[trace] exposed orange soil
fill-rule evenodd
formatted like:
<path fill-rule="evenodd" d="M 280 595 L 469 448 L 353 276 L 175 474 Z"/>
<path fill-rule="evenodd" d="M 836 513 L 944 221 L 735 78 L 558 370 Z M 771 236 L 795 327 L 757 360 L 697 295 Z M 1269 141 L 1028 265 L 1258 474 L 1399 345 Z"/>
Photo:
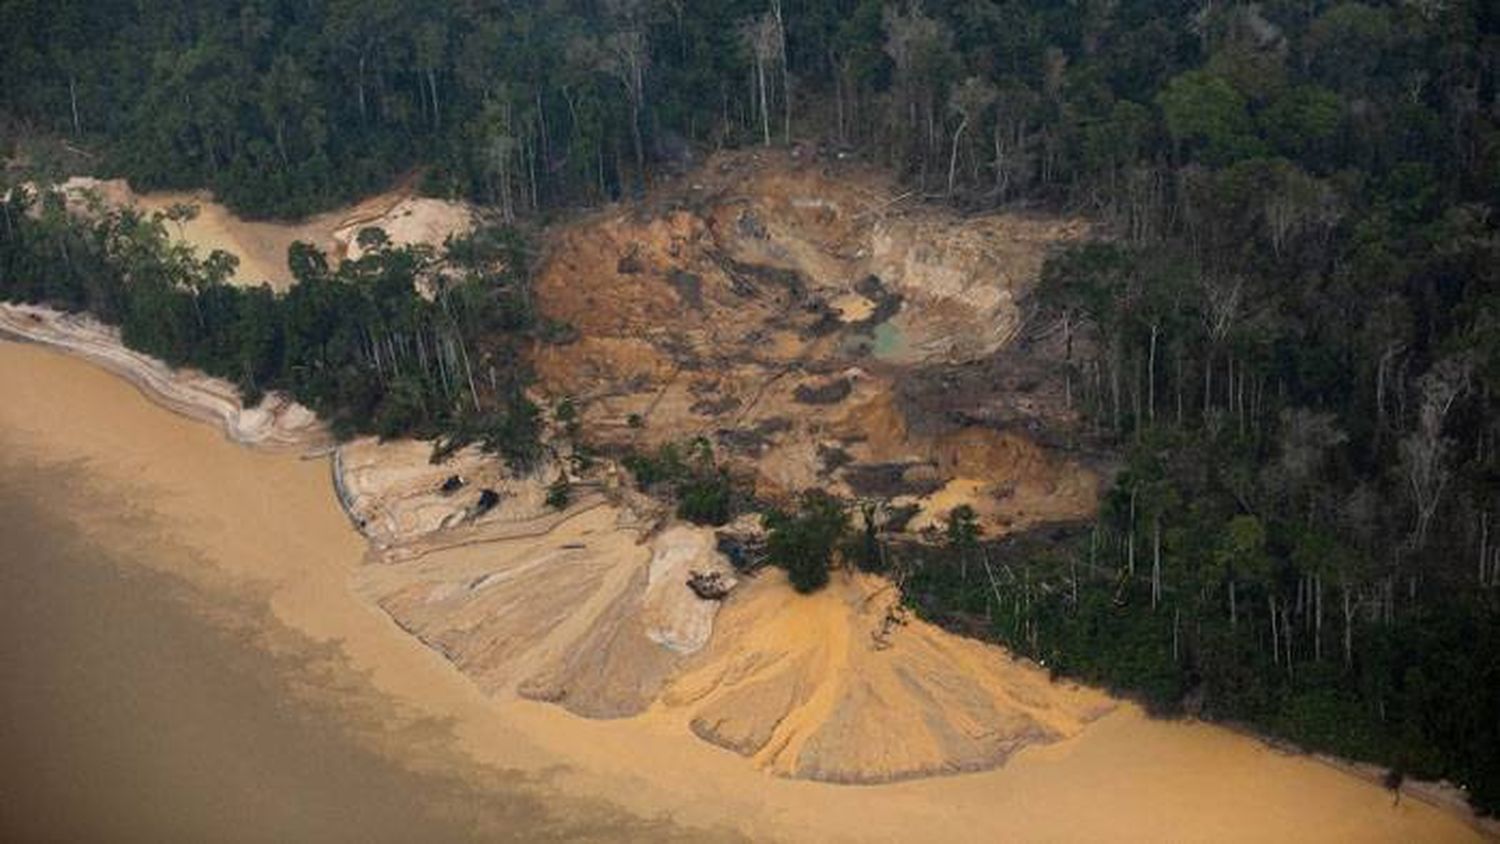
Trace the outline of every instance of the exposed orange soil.
<path fill-rule="evenodd" d="M 949 426 L 947 431 L 915 431 L 893 399 L 895 385 L 929 363 L 961 361 L 991 353 L 1011 341 L 1021 321 L 1020 299 L 1031 289 L 1049 248 L 1084 234 L 1081 222 L 1002 214 L 966 219 L 929 207 L 904 208 L 889 181 L 869 170 L 725 152 L 637 206 L 606 210 L 554 231 L 537 279 L 537 298 L 544 313 L 577 329 L 576 342 L 540 347 L 535 354 L 543 392 L 580 401 L 589 437 L 610 444 L 646 447 L 703 436 L 754 478 L 760 493 L 776 497 L 815 485 L 848 495 L 876 495 L 850 480 L 864 467 L 879 467 L 896 478 L 885 497 L 905 496 L 926 508 L 923 521 L 939 521 L 957 503 L 972 504 L 993 533 L 1050 520 L 1085 518 L 1093 509 L 1098 479 L 1072 459 L 1037 448 L 1023 432 Z M 961 477 L 987 481 L 937 499 L 923 493 Z M 849 457 L 846 468 L 825 465 L 837 451 Z"/>

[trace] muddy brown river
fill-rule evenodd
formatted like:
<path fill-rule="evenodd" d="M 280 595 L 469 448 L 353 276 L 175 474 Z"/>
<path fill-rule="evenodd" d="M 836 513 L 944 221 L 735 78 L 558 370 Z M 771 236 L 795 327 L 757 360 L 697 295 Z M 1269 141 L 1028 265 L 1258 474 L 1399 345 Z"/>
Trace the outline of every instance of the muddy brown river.
<path fill-rule="evenodd" d="M 385 722 L 393 705 L 365 687 L 336 651 L 294 634 L 248 602 L 228 603 L 130 558 L 150 542 L 150 525 L 96 498 L 79 472 L 61 467 L 39 470 L 0 450 L 0 522 L 4 561 L 0 568 L 0 666 L 0 839 L 13 842 L 318 841 L 400 842 L 601 838 L 611 827 L 596 819 L 563 819 L 545 797 L 524 789 L 524 774 L 491 773 L 483 789 L 468 775 L 413 772 L 360 737 L 361 725 Z M 112 522 L 113 548 L 90 540 L 58 513 L 86 507 L 96 520 Z M 440 738 L 440 725 L 428 724 L 403 738 L 414 743 Z M 184 549 L 157 546 L 149 553 L 190 554 Z"/>

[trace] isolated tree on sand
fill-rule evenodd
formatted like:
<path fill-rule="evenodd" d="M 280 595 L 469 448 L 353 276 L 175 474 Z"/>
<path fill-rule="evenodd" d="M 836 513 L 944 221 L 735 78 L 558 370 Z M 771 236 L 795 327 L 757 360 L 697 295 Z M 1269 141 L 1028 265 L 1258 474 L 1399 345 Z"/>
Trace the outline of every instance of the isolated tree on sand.
<path fill-rule="evenodd" d="M 771 562 L 787 571 L 789 581 L 797 591 L 805 594 L 816 591 L 827 584 L 835 550 L 849 529 L 849 516 L 842 502 L 822 490 L 809 490 L 802 493 L 796 514 L 772 513 L 766 518 L 770 529 L 767 539 L 768 558 Z"/>

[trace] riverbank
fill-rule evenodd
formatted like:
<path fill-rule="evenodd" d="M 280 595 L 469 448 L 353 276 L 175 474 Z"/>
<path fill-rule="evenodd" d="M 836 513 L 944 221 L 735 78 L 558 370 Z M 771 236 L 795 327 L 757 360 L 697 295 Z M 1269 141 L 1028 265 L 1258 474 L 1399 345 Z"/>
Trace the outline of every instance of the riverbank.
<path fill-rule="evenodd" d="M 367 551 L 334 500 L 324 462 L 236 448 L 211 430 L 153 407 L 129 386 L 87 365 L 35 347 L 0 342 L 0 442 L 44 466 L 72 465 L 89 477 L 96 497 L 126 504 L 152 523 L 154 534 L 195 552 L 185 557 L 149 558 L 143 563 L 211 590 L 263 603 L 276 621 L 312 641 L 338 649 L 351 667 L 411 721 L 444 725 L 432 739 L 482 770 L 517 770 L 543 778 L 552 794 L 573 799 L 602 798 L 639 817 L 670 819 L 696 834 L 739 833 L 757 838 L 840 840 L 1104 839 L 1119 840 L 1476 840 L 1479 835 L 1460 819 L 1410 799 L 1393 809 L 1388 792 L 1311 760 L 1282 754 L 1256 741 L 1208 725 L 1153 722 L 1126 705 L 1069 739 L 1019 752 L 997 771 L 856 788 L 775 778 L 681 730 L 680 714 L 658 706 L 631 718 L 590 722 L 549 705 L 517 698 L 488 697 L 453 666 L 354 595 L 349 586 Z M 82 531 L 92 530 L 85 500 L 71 511 Z M 98 542 L 123 539 L 102 528 Z M 435 762 L 411 757 L 417 767 Z"/>
<path fill-rule="evenodd" d="M 37 344 L 76 356 L 130 382 L 153 402 L 173 412 L 215 426 L 232 442 L 256 448 L 306 453 L 331 447 L 334 441 L 312 411 L 280 393 L 269 393 L 256 408 L 245 408 L 234 384 L 191 370 L 171 368 L 159 360 L 128 348 L 121 342 L 119 329 L 102 323 L 87 314 L 67 314 L 45 306 L 0 302 L 0 339 Z"/>

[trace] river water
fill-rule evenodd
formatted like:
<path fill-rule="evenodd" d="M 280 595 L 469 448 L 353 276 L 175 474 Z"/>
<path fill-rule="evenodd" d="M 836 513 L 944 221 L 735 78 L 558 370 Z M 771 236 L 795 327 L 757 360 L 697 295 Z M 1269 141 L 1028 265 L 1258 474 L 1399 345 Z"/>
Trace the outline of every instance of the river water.
<path fill-rule="evenodd" d="M 41 471 L 0 452 L 0 597 L 0 838 L 9 841 L 452 841 L 594 836 L 601 828 L 560 823 L 538 797 L 498 786 L 479 791 L 459 776 L 414 773 L 351 733 L 351 700 L 363 707 L 354 723 L 380 720 L 379 705 L 328 649 L 301 639 L 250 604 L 225 601 L 127 558 L 149 525 L 94 498 L 82 477 L 61 467 Z M 115 547 L 105 547 L 82 535 L 57 509 L 82 508 L 110 524 Z M 189 553 L 157 545 L 154 554 Z M 337 704 L 322 693 L 341 689 Z"/>

